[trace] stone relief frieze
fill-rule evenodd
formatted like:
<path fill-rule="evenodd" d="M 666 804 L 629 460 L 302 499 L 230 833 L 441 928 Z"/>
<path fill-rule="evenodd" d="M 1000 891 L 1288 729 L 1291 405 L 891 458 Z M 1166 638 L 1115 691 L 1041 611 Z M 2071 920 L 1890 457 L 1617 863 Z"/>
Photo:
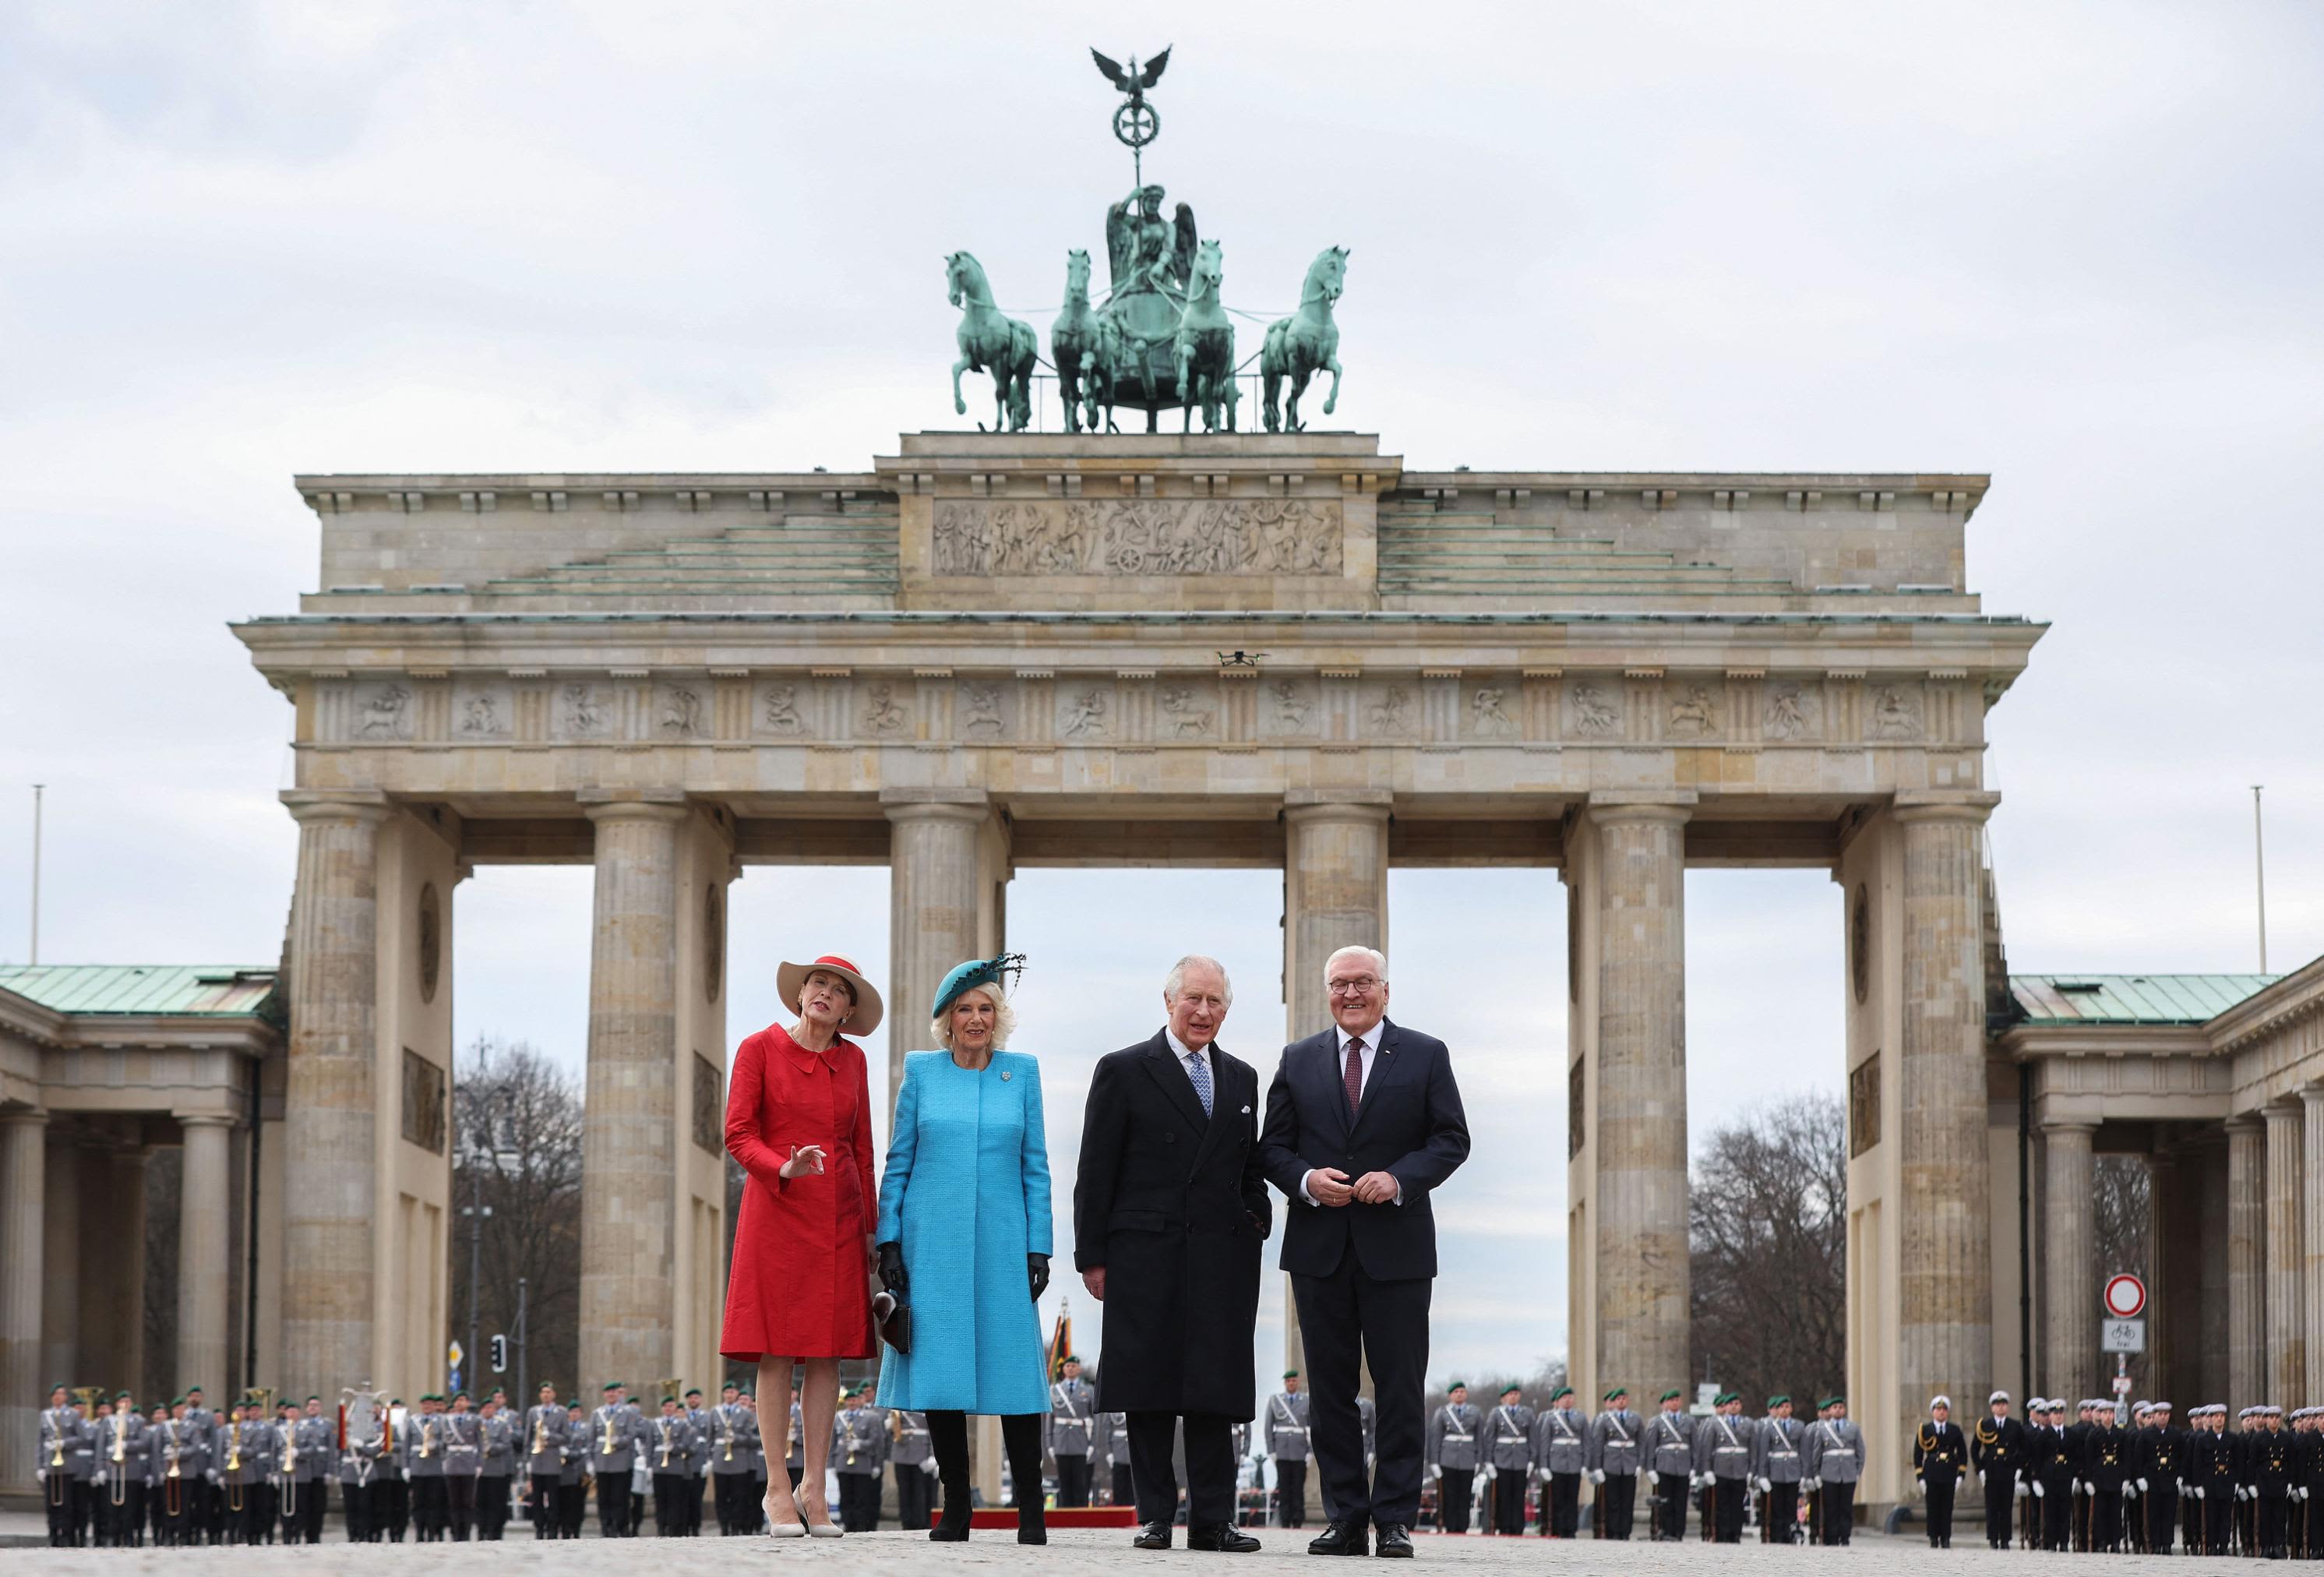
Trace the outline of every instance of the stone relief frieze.
<path fill-rule="evenodd" d="M 1180 741 L 1209 739 L 1214 735 L 1217 712 L 1214 696 L 1186 684 L 1164 682 L 1157 691 L 1156 705 L 1161 717 L 1157 731 L 1161 737 Z"/>
<path fill-rule="evenodd" d="M 802 694 L 802 686 L 790 682 L 779 682 L 766 686 L 761 693 L 755 716 L 755 725 L 759 731 L 779 737 L 795 738 L 804 736 L 808 731 L 807 720 L 807 709 L 811 703 Z"/>
<path fill-rule="evenodd" d="M 1002 738 L 1007 733 L 1003 685 L 993 681 L 971 681 L 961 686 L 956 701 L 955 722 L 960 737 L 988 742 Z"/>
<path fill-rule="evenodd" d="M 1764 736 L 1768 739 L 1785 742 L 1796 740 L 1810 732 L 1812 701 L 1797 683 L 1779 682 L 1766 687 L 1763 697 L 1761 724 Z"/>
<path fill-rule="evenodd" d="M 1915 697 L 1901 686 L 1883 685 L 1877 687 L 1871 710 L 1871 725 L 1874 737 L 1878 739 L 1908 740 L 1920 738 L 1922 732 L 1921 712 Z"/>
<path fill-rule="evenodd" d="M 1289 678 L 1278 678 L 1268 685 L 1267 699 L 1267 713 L 1270 732 L 1290 733 L 1305 733 L 1312 729 L 1315 708 L 1315 697 L 1313 690 L 1300 681 Z"/>
<path fill-rule="evenodd" d="M 1609 738 L 1617 735 L 1621 730 L 1621 699 L 1618 690 L 1607 684 L 1584 680 L 1572 685 L 1570 694 L 1572 733 L 1586 738 Z"/>
<path fill-rule="evenodd" d="M 488 686 L 461 689 L 456 696 L 453 716 L 453 731 L 457 739 L 471 742 L 486 742 L 511 737 L 514 725 L 514 708 L 512 695 L 506 687 Z"/>
<path fill-rule="evenodd" d="M 894 739 L 905 733 L 910 725 L 911 718 L 906 699 L 899 695 L 899 686 L 886 682 L 874 682 L 866 686 L 859 714 L 863 735 L 874 739 Z"/>
<path fill-rule="evenodd" d="M 1111 693 L 1103 685 L 1078 685 L 1066 687 L 1060 706 L 1059 733 L 1065 738 L 1092 743 L 1111 736 L 1114 726 Z"/>
<path fill-rule="evenodd" d="M 1696 684 L 1683 687 L 1669 702 L 1667 724 L 1669 736 L 1679 739 L 1703 738 L 1715 734 L 1719 729 L 1719 703 L 1706 686 Z"/>
<path fill-rule="evenodd" d="M 357 687 L 354 696 L 353 737 L 368 741 L 406 741 L 413 736 L 414 693 L 407 684 L 392 681 Z"/>
<path fill-rule="evenodd" d="M 1470 694 L 1469 723 L 1471 734 L 1480 739 L 1506 739 L 1517 737 L 1521 731 L 1520 724 L 1508 709 L 1513 701 L 1508 687 L 1497 683 L 1478 686 Z"/>
<path fill-rule="evenodd" d="M 1392 682 L 1365 690 L 1361 715 L 1364 732 L 1370 735 L 1386 737 L 1409 737 L 1417 726 L 1420 707 L 1417 693 L 1413 686 Z"/>
<path fill-rule="evenodd" d="M 555 716 L 558 734 L 566 738 L 586 740 L 607 737 L 613 729 L 613 708 L 606 687 L 582 682 L 564 685 L 558 689 Z"/>
<path fill-rule="evenodd" d="M 708 686 L 692 680 L 656 685 L 654 692 L 654 733 L 661 738 L 693 739 L 706 736 L 709 726 L 709 706 Z"/>
<path fill-rule="evenodd" d="M 1340 575 L 1342 567 L 1343 516 L 1338 502 L 1293 499 L 1126 499 L 1006 502 L 940 501 L 934 518 L 934 568 L 939 576 L 1095 576 Z"/>

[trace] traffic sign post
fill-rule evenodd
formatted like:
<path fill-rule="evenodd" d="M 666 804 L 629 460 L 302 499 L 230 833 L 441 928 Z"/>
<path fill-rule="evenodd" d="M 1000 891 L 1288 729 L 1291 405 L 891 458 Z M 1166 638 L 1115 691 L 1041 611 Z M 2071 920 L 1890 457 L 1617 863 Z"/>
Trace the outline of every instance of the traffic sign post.
<path fill-rule="evenodd" d="M 2102 1307 L 2106 1314 L 2116 1320 L 2134 1320 L 2144 1313 L 2147 1299 L 2146 1288 L 2139 1277 L 2126 1273 L 2120 1273 L 2109 1277 L 2102 1288 Z"/>
<path fill-rule="evenodd" d="M 2110 1319 L 2103 1323 L 2101 1351 L 2120 1354 L 2142 1353 L 2145 1351 L 2146 1322 L 2143 1319 Z"/>
<path fill-rule="evenodd" d="M 2104 1318 L 2101 1351 L 2116 1354 L 2117 1370 L 2111 1385 L 2116 1398 L 2116 1412 L 2119 1422 L 2133 1384 L 2126 1370 L 2128 1354 L 2145 1351 L 2145 1322 L 2142 1317 L 2147 1300 L 2147 1291 L 2141 1277 L 2126 1272 L 2110 1276 L 2102 1286 L 2101 1303 Z"/>

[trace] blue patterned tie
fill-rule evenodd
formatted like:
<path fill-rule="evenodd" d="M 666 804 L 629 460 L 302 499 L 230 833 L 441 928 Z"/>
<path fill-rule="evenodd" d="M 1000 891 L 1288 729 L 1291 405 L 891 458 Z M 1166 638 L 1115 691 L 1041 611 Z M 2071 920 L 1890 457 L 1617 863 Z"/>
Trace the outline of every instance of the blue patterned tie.
<path fill-rule="evenodd" d="M 1198 1052 L 1188 1056 L 1186 1062 L 1189 1074 L 1206 1117 L 1213 1114 L 1213 1093 L 1211 1074 L 1204 1061 Z"/>

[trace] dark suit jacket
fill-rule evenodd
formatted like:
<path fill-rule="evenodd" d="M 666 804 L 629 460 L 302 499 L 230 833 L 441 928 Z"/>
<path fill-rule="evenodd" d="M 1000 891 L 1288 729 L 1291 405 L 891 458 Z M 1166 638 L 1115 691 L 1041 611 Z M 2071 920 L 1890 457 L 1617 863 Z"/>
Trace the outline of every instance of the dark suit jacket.
<path fill-rule="evenodd" d="M 1286 1197 L 1286 1230 L 1279 1262 L 1285 1271 L 1315 1276 L 1331 1275 L 1351 1243 L 1362 1270 L 1377 1281 L 1434 1277 L 1437 1269 L 1431 1194 L 1466 1159 L 1471 1147 L 1464 1112 L 1444 1043 L 1384 1019 L 1382 1041 L 1358 1112 L 1349 1117 L 1336 1028 L 1286 1046 L 1268 1097 L 1260 1148 L 1266 1176 Z M 1306 1204 L 1299 1189 L 1307 1171 L 1335 1167 L 1352 1181 L 1370 1171 L 1387 1171 L 1402 1184 L 1403 1202 L 1329 1208 Z"/>
<path fill-rule="evenodd" d="M 1262 1251 L 1273 1213 L 1258 1158 L 1259 1094 L 1256 1070 L 1213 1046 L 1213 1104 L 1207 1120 L 1188 1074 L 1159 1031 L 1151 1040 L 1109 1054 L 1097 1064 L 1089 1094 L 1074 1191 L 1075 1267 L 1107 1269 L 1099 1405 L 1103 1411 L 1156 1411 L 1250 1418 L 1255 1414 L 1254 1342 Z"/>

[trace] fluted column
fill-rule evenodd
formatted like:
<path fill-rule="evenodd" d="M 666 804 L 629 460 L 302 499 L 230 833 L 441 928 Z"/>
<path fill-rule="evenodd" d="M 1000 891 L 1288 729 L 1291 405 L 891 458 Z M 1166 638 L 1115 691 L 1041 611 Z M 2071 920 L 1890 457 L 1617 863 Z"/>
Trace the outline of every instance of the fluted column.
<path fill-rule="evenodd" d="M 585 1395 L 613 1380 L 640 1388 L 670 1373 L 676 1219 L 676 1136 L 678 850 L 685 806 L 668 798 L 597 798 L 583 796 L 583 807 L 595 825 L 595 896 L 584 1137 L 581 1267 L 579 1295 L 580 1365 Z"/>
<path fill-rule="evenodd" d="M 1980 837 L 1997 795 L 1898 795 L 1895 813 L 1903 838 L 1902 1038 L 1896 1060 L 1900 1156 L 1898 1416 L 1909 1418 L 1933 1395 L 1976 1396 L 1992 1379 L 1992 1284 Z"/>
<path fill-rule="evenodd" d="M 2146 1372 L 2149 1395 L 2165 1399 L 2190 1393 L 2190 1388 L 2177 1380 L 2177 1348 L 2172 1314 L 2181 1292 L 2175 1261 L 2180 1247 L 2172 1229 L 2175 1205 L 2182 1192 L 2181 1171 L 2174 1156 L 2151 1150 L 2147 1157 L 2149 1256 L 2145 1272 L 2148 1297 Z"/>
<path fill-rule="evenodd" d="M 2288 1099 L 2264 1107 L 2266 1157 L 2266 1234 L 2265 1268 L 2268 1365 L 2262 1373 L 2269 1399 L 2292 1407 L 2302 1405 L 2307 1380 L 2307 1339 L 2304 1296 L 2306 1244 L 2302 1224 L 2304 1164 L 2301 1103 Z"/>
<path fill-rule="evenodd" d="M 2236 1409 L 2263 1401 L 2267 1383 L 2264 1261 L 2266 1183 L 2263 1140 L 2264 1125 L 2257 1117 L 2246 1114 L 2231 1120 L 2225 1125 L 2228 1139 L 2228 1229 L 2227 1255 L 2229 1407 Z"/>
<path fill-rule="evenodd" d="M 2304 1205 L 2302 1221 L 2303 1251 L 2302 1303 L 2305 1330 L 2306 1382 L 2301 1393 L 2311 1404 L 2324 1396 L 2324 1207 L 2310 1200 Z M 2303 1103 L 2304 1178 L 2310 1192 L 2324 1185 L 2324 1084 L 2311 1084 L 2299 1092 Z"/>
<path fill-rule="evenodd" d="M 2042 1127 L 2044 1167 L 2043 1210 L 2045 1284 L 2043 1289 L 2045 1352 L 2037 1370 L 2043 1382 L 2080 1397 L 2089 1395 L 2099 1379 L 2096 1342 L 2100 1293 L 2095 1240 L 2095 1181 L 2092 1147 L 2095 1123 L 2046 1122 Z"/>
<path fill-rule="evenodd" d="M 985 874 L 980 851 L 991 809 L 982 794 L 947 797 L 938 794 L 893 801 L 883 807 L 890 823 L 891 894 L 887 1092 L 890 1102 L 900 1086 L 904 1056 L 925 1042 L 936 989 L 953 966 L 982 955 Z"/>
<path fill-rule="evenodd" d="M 1586 815 L 1598 840 L 1596 904 L 1600 941 L 1596 1152 L 1598 1379 L 1601 1385 L 1618 1381 L 1648 1397 L 1684 1381 L 1689 1372 L 1690 1302 L 1685 1040 L 1684 836 L 1692 805 L 1663 795 L 1593 794 Z"/>
<path fill-rule="evenodd" d="M 225 1395 L 229 1312 L 228 1303 L 231 1119 L 221 1116 L 182 1117 L 183 1147 L 179 1226 L 178 1341 L 175 1388 L 181 1392 L 198 1384 L 212 1395 Z"/>
<path fill-rule="evenodd" d="M 51 1127 L 45 1136 L 43 1256 L 41 1278 L 42 1303 L 42 1386 L 52 1384 L 56 1377 L 81 1374 L 82 1306 L 79 1250 L 82 1153 L 80 1148 Z"/>
<path fill-rule="evenodd" d="M 301 830 L 290 947 L 290 1029 L 284 1093 L 282 1232 L 284 1298 L 281 1319 L 283 1395 L 336 1394 L 337 1388 L 373 1373 L 378 1296 L 373 1250 L 377 1222 L 377 860 L 380 826 L 390 811 L 383 795 L 336 797 L 293 790 L 283 798 Z"/>
<path fill-rule="evenodd" d="M 0 1114 L 0 1487 L 16 1494 L 33 1491 L 39 1409 L 47 1394 L 41 1372 L 43 1262 L 46 1113 L 19 1109 Z"/>

